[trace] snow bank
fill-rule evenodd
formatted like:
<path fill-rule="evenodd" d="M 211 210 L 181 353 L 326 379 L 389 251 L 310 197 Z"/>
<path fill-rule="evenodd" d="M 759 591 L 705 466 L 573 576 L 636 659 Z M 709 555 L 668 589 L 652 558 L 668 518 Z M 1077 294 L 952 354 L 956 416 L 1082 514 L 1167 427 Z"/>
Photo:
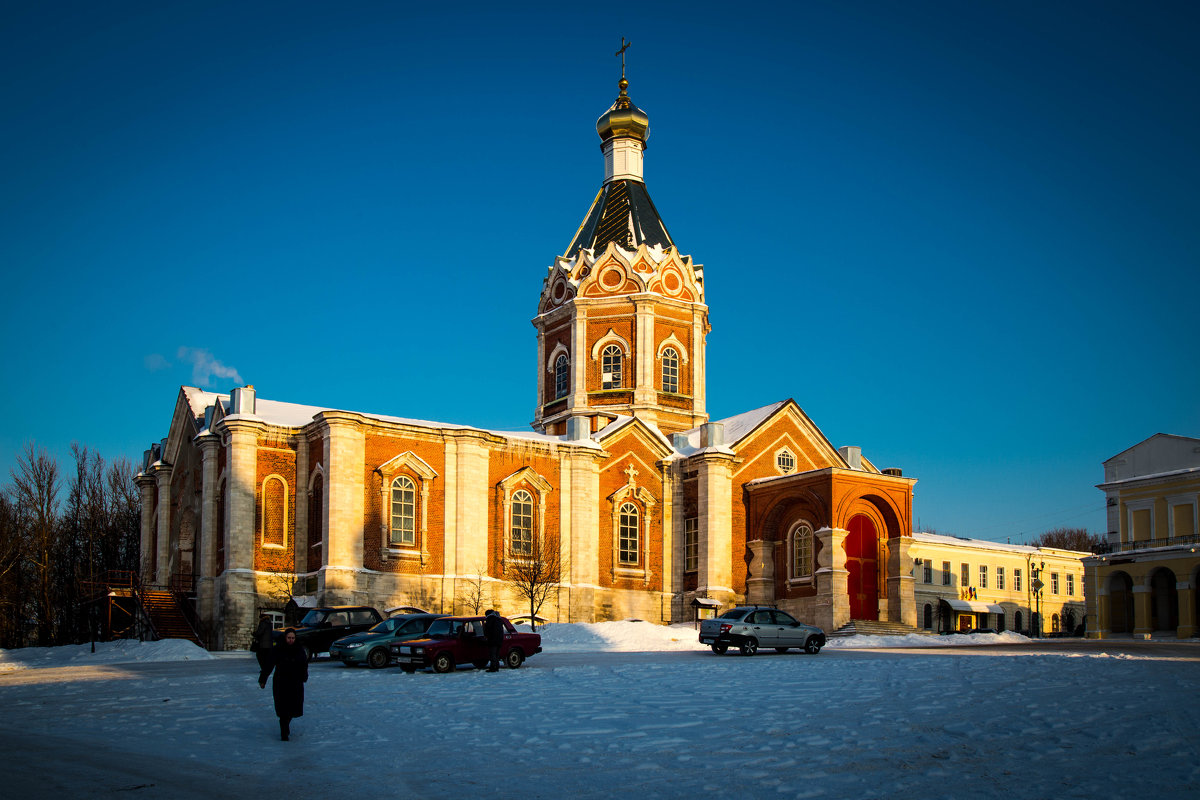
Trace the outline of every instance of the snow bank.
<path fill-rule="evenodd" d="M 54 647 L 35 647 L 7 650 L 0 650 L 0 672 L 39 668 L 88 665 L 148 662 L 166 662 L 214 659 L 214 655 L 187 640 L 169 639 L 155 642 L 140 642 L 136 640 L 123 640 L 95 643 L 96 653 L 91 653 L 91 644 L 69 645 Z"/>

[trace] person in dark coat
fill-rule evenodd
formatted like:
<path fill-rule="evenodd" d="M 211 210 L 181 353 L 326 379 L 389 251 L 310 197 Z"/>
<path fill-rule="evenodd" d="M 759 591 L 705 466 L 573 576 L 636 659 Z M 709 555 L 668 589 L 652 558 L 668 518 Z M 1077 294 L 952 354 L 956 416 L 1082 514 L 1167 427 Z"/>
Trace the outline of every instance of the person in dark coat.
<path fill-rule="evenodd" d="M 272 634 L 273 628 L 269 615 L 264 613 L 260 617 L 259 622 L 253 634 L 252 645 L 260 668 L 259 683 L 264 684 L 270 672 L 269 666 L 271 661 L 273 638 Z"/>
<path fill-rule="evenodd" d="M 505 630 L 502 618 L 494 609 L 488 609 L 483 622 L 483 629 L 489 652 L 489 663 L 488 672 L 499 672 L 500 651 L 502 646 Z"/>
<path fill-rule="evenodd" d="M 275 710 L 279 720 L 281 741 L 288 741 L 290 733 L 290 720 L 303 716 L 304 685 L 308 677 L 308 660 L 306 651 L 297 643 L 294 629 L 288 628 L 285 632 L 284 639 L 272 649 L 273 657 L 267 671 L 259 681 L 260 688 L 265 688 L 267 675 L 274 669 L 274 678 L 272 686 Z"/>

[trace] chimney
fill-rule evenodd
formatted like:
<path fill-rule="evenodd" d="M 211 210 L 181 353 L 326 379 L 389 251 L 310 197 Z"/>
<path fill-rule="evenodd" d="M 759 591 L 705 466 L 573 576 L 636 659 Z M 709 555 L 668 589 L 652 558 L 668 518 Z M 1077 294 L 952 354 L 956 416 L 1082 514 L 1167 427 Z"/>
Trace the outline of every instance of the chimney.
<path fill-rule="evenodd" d="M 232 414 L 236 415 L 238 414 L 255 415 L 256 411 L 255 390 L 253 385 L 248 385 L 245 387 L 232 389 L 231 398 Z"/>
<path fill-rule="evenodd" d="M 714 447 L 720 447 L 724 445 L 724 428 L 723 423 L 715 422 L 710 422 L 704 424 L 701 428 L 701 448 Z"/>
<path fill-rule="evenodd" d="M 847 463 L 850 469 L 858 470 L 862 470 L 861 453 L 861 447 L 857 446 L 844 446 L 839 448 L 839 452 L 842 457 Z"/>

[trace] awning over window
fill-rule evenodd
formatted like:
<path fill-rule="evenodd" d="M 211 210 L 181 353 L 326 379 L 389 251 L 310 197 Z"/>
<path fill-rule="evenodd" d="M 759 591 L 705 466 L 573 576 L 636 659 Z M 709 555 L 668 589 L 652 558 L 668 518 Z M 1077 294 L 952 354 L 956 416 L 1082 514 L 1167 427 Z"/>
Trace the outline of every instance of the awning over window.
<path fill-rule="evenodd" d="M 941 601 L 956 611 L 972 613 L 982 613 L 1005 614 L 1004 610 L 999 604 L 990 604 L 980 601 L 974 601 L 946 598 L 941 598 Z"/>

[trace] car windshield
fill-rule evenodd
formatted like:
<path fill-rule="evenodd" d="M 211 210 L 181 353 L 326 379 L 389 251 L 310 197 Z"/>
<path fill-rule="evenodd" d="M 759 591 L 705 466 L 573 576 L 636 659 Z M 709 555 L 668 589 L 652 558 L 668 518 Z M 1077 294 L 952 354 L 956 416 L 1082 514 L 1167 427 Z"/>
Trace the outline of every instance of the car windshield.
<path fill-rule="evenodd" d="M 323 609 L 315 609 L 308 612 L 302 619 L 300 624 L 304 626 L 313 626 L 318 625 L 324 622 L 329 612 Z"/>

